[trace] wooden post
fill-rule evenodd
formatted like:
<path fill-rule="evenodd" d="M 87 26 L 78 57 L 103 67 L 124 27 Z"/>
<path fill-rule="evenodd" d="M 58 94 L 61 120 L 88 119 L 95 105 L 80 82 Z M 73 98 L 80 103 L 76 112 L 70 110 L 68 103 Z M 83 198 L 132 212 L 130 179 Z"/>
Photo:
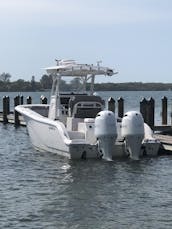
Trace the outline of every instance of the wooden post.
<path fill-rule="evenodd" d="M 115 101 L 111 96 L 108 100 L 108 110 L 114 112 L 115 114 Z"/>
<path fill-rule="evenodd" d="M 8 118 L 7 117 L 8 112 L 7 108 L 8 110 L 7 103 L 7 98 L 5 95 L 3 98 L 3 122 L 4 124 L 8 123 Z"/>
<path fill-rule="evenodd" d="M 148 101 L 147 117 L 148 123 L 147 123 L 151 128 L 154 127 L 154 116 L 155 106 L 155 102 L 153 98 L 151 97 Z"/>
<path fill-rule="evenodd" d="M 6 96 L 7 102 L 7 114 L 10 114 L 10 97 L 8 96 Z"/>
<path fill-rule="evenodd" d="M 29 96 L 25 99 L 27 100 L 27 104 L 32 104 L 32 100 L 31 96 Z"/>
<path fill-rule="evenodd" d="M 44 95 L 41 95 L 40 98 L 40 104 L 43 104 L 42 101 L 44 97 Z"/>
<path fill-rule="evenodd" d="M 14 109 L 14 124 L 16 127 L 20 125 L 19 117 L 19 113 Z M 15 97 L 14 100 L 14 107 L 20 104 L 20 99 L 19 95 Z"/>
<path fill-rule="evenodd" d="M 23 95 L 21 95 L 20 98 L 20 104 L 23 105 Z"/>
<path fill-rule="evenodd" d="M 40 99 L 41 104 L 47 104 L 47 98 L 43 96 L 41 96 Z"/>
<path fill-rule="evenodd" d="M 118 100 L 118 117 L 121 117 L 122 118 L 124 114 L 124 100 L 121 96 Z"/>
<path fill-rule="evenodd" d="M 147 100 L 145 98 L 142 98 L 141 102 L 140 100 L 140 112 L 142 115 L 145 123 L 147 123 Z"/>
<path fill-rule="evenodd" d="M 162 125 L 167 125 L 167 97 L 164 96 L 162 99 Z"/>

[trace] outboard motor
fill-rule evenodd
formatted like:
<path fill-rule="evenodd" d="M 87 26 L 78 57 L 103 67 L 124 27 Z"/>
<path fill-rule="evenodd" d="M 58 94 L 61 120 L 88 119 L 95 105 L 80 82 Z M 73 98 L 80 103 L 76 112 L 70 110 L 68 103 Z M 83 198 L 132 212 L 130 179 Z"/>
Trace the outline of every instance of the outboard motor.
<path fill-rule="evenodd" d="M 102 111 L 98 113 L 95 119 L 95 135 L 97 139 L 98 147 L 99 152 L 103 159 L 108 160 L 112 160 L 112 153 L 113 149 L 117 136 L 116 119 L 114 113 L 111 111 Z"/>
<path fill-rule="evenodd" d="M 138 160 L 139 158 L 140 153 L 141 149 L 142 141 L 144 137 L 144 121 L 142 116 L 141 113 L 134 111 L 129 111 L 131 112 L 127 112 L 122 119 L 121 128 L 121 136 L 125 138 L 126 148 L 126 149 L 129 153 L 130 158 L 135 159 L 133 160 Z"/>

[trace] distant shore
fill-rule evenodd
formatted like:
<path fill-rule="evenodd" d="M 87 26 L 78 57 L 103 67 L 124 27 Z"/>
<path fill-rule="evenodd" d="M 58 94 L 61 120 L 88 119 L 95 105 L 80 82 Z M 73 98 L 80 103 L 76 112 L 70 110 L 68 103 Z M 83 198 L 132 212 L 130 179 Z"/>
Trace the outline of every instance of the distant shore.
<path fill-rule="evenodd" d="M 148 83 L 136 82 L 116 83 L 112 83 L 108 82 L 110 83 L 96 83 L 94 86 L 95 91 L 167 91 L 171 91 L 172 89 L 172 83 Z M 0 81 L 0 92 L 8 92 L 6 91 L 13 92 L 18 91 L 22 92 L 43 91 L 47 91 L 51 90 L 52 82 L 53 81 L 46 81 L 44 82 L 43 80 L 39 82 L 35 81 L 31 81 L 17 80 L 18 81 L 9 82 L 11 81 L 6 82 Z M 60 87 L 62 91 L 74 91 L 75 89 L 80 87 L 80 83 L 78 80 L 70 83 L 66 83 L 64 80 L 60 86 Z M 88 82 L 87 86 L 87 90 L 88 89 L 90 85 Z"/>
<path fill-rule="evenodd" d="M 133 82 L 128 82 L 124 83 L 107 83 L 95 84 L 95 90 L 98 91 L 165 91 L 172 90 L 172 83 L 151 83 Z"/>

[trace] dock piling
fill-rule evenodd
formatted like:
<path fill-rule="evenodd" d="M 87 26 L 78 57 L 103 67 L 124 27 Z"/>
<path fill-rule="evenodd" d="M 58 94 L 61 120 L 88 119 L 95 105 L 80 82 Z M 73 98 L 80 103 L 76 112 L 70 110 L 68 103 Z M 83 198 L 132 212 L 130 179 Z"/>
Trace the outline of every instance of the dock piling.
<path fill-rule="evenodd" d="M 14 109 L 14 124 L 16 127 L 20 125 L 19 117 L 19 113 Z M 14 100 L 14 107 L 20 104 L 20 96 L 19 95 L 15 97 Z"/>
<path fill-rule="evenodd" d="M 6 96 L 7 102 L 7 114 L 10 114 L 10 97 L 8 96 Z"/>
<path fill-rule="evenodd" d="M 147 116 L 148 123 L 147 123 L 152 129 L 154 126 L 154 115 L 155 111 L 154 113 L 155 109 L 155 101 L 152 97 L 148 99 L 148 103 Z"/>
<path fill-rule="evenodd" d="M 24 98 L 22 94 L 20 97 L 20 104 L 23 105 L 24 103 Z"/>
<path fill-rule="evenodd" d="M 154 99 L 152 97 L 147 100 L 144 97 L 140 102 L 140 112 L 142 115 L 145 123 L 147 123 L 152 129 L 154 126 L 154 117 L 155 103 Z"/>
<path fill-rule="evenodd" d="M 8 117 L 7 119 L 8 109 L 8 100 L 6 96 L 4 96 L 3 99 L 3 122 L 4 124 L 8 123 Z"/>
<path fill-rule="evenodd" d="M 118 117 L 122 118 L 124 114 L 124 100 L 121 96 L 119 99 L 118 97 Z"/>
<path fill-rule="evenodd" d="M 27 104 L 32 104 L 32 100 L 31 96 L 28 96 L 26 99 Z"/>
<path fill-rule="evenodd" d="M 111 96 L 108 100 L 108 110 L 114 112 L 115 114 L 115 101 Z"/>
<path fill-rule="evenodd" d="M 45 96 L 41 96 L 40 99 L 40 103 L 43 104 L 47 104 L 47 98 Z"/>
<path fill-rule="evenodd" d="M 142 98 L 140 102 L 140 113 L 142 114 L 145 124 L 147 122 L 146 117 L 147 119 L 147 100 L 144 98 Z"/>
<path fill-rule="evenodd" d="M 165 95 L 162 99 L 162 125 L 167 125 L 167 98 Z"/>

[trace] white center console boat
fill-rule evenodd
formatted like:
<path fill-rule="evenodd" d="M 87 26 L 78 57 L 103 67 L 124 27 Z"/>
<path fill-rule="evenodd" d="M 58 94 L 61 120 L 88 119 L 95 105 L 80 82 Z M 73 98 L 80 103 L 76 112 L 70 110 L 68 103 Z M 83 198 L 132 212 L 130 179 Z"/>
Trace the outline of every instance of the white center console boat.
<path fill-rule="evenodd" d="M 14 108 L 24 116 L 27 126 L 29 135 L 32 143 L 35 148 L 41 151 L 46 151 L 56 153 L 60 155 L 66 156 L 72 159 L 80 159 L 93 158 L 111 160 L 117 157 L 129 157 L 133 159 L 138 159 L 144 155 L 149 155 L 153 156 L 157 155 L 160 144 L 160 142 L 153 138 L 152 131 L 148 125 L 144 124 L 142 116 L 138 111 L 128 111 L 120 121 L 112 111 L 105 110 L 105 104 L 101 97 L 94 95 L 94 81 L 96 76 L 103 75 L 111 76 L 117 73 L 112 69 L 98 65 L 79 64 L 72 60 L 58 60 L 56 66 L 46 68 L 47 74 L 52 74 L 53 78 L 52 92 L 49 105 L 42 104 L 20 105 Z M 82 89 L 77 92 L 62 93 L 59 89 L 61 79 L 66 76 L 79 77 L 82 83 Z M 88 85 L 90 86 L 90 91 L 85 91 Z"/>

